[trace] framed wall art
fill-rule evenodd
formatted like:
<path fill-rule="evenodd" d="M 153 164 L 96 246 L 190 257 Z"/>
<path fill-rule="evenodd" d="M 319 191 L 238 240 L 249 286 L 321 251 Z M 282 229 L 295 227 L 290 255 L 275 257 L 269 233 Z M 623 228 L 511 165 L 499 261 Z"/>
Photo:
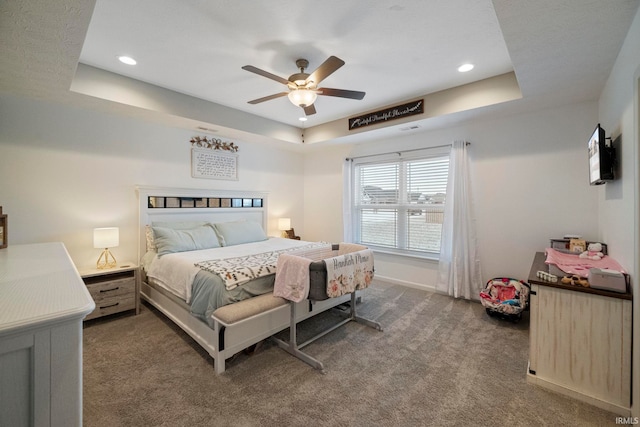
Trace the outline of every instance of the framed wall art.
<path fill-rule="evenodd" d="M 2 213 L 2 206 L 0 206 L 0 249 L 5 248 L 8 246 L 8 219 L 7 215 Z"/>
<path fill-rule="evenodd" d="M 192 148 L 191 159 L 191 163 L 192 177 L 199 178 L 225 180 L 238 180 L 238 154 L 210 150 L 204 149 Z"/>

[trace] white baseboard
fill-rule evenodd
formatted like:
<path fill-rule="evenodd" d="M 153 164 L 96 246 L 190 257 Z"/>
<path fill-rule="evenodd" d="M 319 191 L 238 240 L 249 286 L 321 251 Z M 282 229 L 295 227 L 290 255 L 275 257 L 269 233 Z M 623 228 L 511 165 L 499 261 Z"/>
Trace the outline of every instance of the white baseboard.
<path fill-rule="evenodd" d="M 431 292 L 436 292 L 436 288 L 432 285 L 428 285 L 412 282 L 376 275 L 375 274 L 375 279 L 380 281 L 385 282 L 396 285 L 399 285 L 407 287 L 412 288 L 423 290 Z"/>
<path fill-rule="evenodd" d="M 562 385 L 559 385 L 547 379 L 538 378 L 537 376 L 527 372 L 527 382 L 541 387 L 573 398 L 624 417 L 631 417 L 631 409 L 627 407 L 621 406 L 615 403 L 605 401 L 579 391 L 574 390 Z"/>

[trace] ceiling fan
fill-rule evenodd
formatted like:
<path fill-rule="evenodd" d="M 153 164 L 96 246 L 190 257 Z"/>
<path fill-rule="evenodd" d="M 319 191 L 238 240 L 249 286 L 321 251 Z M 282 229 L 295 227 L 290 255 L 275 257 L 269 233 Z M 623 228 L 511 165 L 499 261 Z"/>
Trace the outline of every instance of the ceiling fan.
<path fill-rule="evenodd" d="M 332 96 L 360 100 L 364 98 L 365 92 L 328 88 L 324 87 L 318 88 L 319 83 L 345 64 L 344 61 L 334 56 L 330 56 L 327 60 L 320 65 L 317 69 L 310 74 L 303 72 L 310 65 L 306 59 L 298 59 L 295 63 L 301 72 L 293 74 L 286 79 L 273 74 L 250 65 L 243 66 L 242 69 L 274 80 L 287 86 L 289 90 L 288 92 L 283 92 L 260 98 L 248 101 L 249 104 L 256 104 L 281 97 L 287 96 L 293 104 L 302 108 L 307 116 L 317 113 L 314 105 L 317 95 Z"/>

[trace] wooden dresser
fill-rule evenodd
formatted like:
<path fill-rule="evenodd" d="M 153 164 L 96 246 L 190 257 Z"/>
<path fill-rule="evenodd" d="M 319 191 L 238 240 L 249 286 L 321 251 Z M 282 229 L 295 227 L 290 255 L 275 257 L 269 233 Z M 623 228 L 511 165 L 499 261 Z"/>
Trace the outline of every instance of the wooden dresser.
<path fill-rule="evenodd" d="M 581 287 L 577 285 L 564 285 L 560 281 L 553 283 L 537 277 L 538 270 L 548 272 L 544 253 L 540 252 L 535 255 L 528 280 L 531 285 L 530 310 L 530 351 L 528 381 L 623 416 L 630 416 L 631 395 L 632 295 Z"/>
<path fill-rule="evenodd" d="M 0 250 L 0 426 L 82 426 L 82 319 L 94 309 L 95 305 L 62 243 L 43 243 L 45 244 L 13 245 Z"/>

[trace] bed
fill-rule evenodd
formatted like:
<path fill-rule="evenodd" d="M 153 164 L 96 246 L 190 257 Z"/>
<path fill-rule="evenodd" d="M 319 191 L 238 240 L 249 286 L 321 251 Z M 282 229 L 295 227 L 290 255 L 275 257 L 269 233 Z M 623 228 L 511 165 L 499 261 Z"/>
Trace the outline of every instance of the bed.
<path fill-rule="evenodd" d="M 268 253 L 309 254 L 317 256 L 325 250 L 327 244 L 261 236 L 267 228 L 267 193 L 261 192 L 184 189 L 138 186 L 137 190 L 139 201 L 139 245 L 138 250 L 143 272 L 141 298 L 156 308 L 187 333 L 212 356 L 216 373 L 225 372 L 225 360 L 237 353 L 293 325 L 303 320 L 353 299 L 356 292 L 335 297 L 323 296 L 316 286 L 312 291 L 313 298 L 293 302 L 273 295 L 274 275 L 255 271 L 265 267 L 246 268 L 245 257 Z M 314 262 L 312 275 L 316 281 L 327 279 L 321 263 Z M 238 268 L 228 275 L 216 273 L 219 264 L 235 263 Z M 299 358 L 301 356 L 294 341 L 287 346 L 278 344 Z M 351 320 L 361 321 L 353 312 Z"/>

